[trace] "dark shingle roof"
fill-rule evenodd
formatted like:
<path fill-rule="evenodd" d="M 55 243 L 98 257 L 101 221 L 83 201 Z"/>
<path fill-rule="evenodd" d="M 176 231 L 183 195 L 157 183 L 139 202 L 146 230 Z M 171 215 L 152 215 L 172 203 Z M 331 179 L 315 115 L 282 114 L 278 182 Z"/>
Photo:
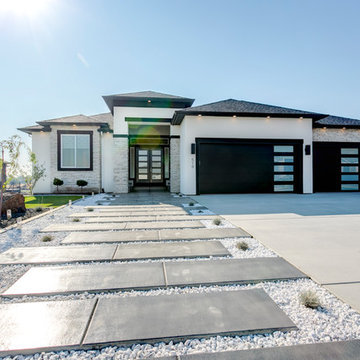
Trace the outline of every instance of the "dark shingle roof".
<path fill-rule="evenodd" d="M 121 94 L 109 95 L 103 96 L 103 98 L 112 113 L 114 106 L 134 107 L 153 107 L 176 108 L 185 108 L 193 105 L 194 99 L 151 91 L 142 91 L 140 92 L 127 93 Z"/>
<path fill-rule="evenodd" d="M 227 116 L 231 115 L 252 116 L 266 116 L 273 115 L 285 117 L 285 116 L 294 117 L 300 117 L 300 116 L 319 119 L 327 115 L 325 115 L 301 110 L 293 109 L 270 105 L 232 99 L 225 100 L 198 106 L 192 107 L 182 110 L 176 111 L 172 120 L 172 125 L 180 124 L 185 115 L 199 115 L 197 114 L 216 116 Z"/>
<path fill-rule="evenodd" d="M 106 119 L 100 117 L 96 117 L 97 115 L 90 116 L 86 116 L 82 114 L 78 114 L 78 115 L 69 116 L 41 121 L 37 122 L 38 124 L 43 125 L 61 125 L 74 124 L 99 125 L 103 124 L 107 122 Z M 104 114 L 100 114 L 98 115 L 103 115 Z"/>
<path fill-rule="evenodd" d="M 315 127 L 325 126 L 342 127 L 347 127 L 345 126 L 354 127 L 360 127 L 360 120 L 356 119 L 342 117 L 330 115 L 326 117 L 315 122 Z"/>

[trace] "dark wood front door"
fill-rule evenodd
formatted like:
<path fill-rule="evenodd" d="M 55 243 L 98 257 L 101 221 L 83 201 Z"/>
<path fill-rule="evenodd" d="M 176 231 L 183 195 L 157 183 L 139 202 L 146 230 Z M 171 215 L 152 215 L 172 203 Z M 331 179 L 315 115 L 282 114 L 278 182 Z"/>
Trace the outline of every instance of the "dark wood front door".
<path fill-rule="evenodd" d="M 139 185 L 149 185 L 147 184 L 159 185 L 164 183 L 164 177 L 163 154 L 163 148 L 144 148 L 138 147 L 136 155 L 136 183 Z"/>

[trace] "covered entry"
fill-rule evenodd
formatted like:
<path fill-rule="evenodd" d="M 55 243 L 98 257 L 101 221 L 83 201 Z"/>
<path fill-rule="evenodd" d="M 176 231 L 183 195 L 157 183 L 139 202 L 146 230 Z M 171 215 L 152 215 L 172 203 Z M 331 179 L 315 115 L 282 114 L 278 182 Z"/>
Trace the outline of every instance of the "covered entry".
<path fill-rule="evenodd" d="M 222 193 L 261 193 L 284 192 L 302 192 L 302 140 L 270 140 L 236 139 L 196 139 L 197 177 L 197 194 Z"/>

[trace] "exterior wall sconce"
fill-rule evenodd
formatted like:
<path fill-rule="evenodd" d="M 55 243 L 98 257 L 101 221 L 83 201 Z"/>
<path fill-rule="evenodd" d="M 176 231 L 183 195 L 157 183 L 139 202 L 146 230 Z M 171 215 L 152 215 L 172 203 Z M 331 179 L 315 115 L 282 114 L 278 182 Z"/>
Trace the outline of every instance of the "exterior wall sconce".
<path fill-rule="evenodd" d="M 305 145 L 305 155 L 311 155 L 311 145 Z"/>
<path fill-rule="evenodd" d="M 196 145 L 197 144 L 193 143 L 191 145 L 191 154 L 195 154 L 196 152 Z"/>

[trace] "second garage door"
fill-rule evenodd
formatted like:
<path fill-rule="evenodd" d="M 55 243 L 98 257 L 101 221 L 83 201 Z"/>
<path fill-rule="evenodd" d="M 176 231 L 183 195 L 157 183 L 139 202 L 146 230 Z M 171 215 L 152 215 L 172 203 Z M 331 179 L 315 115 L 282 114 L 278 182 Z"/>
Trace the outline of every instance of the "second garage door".
<path fill-rule="evenodd" d="M 197 139 L 197 194 L 224 193 L 261 193 L 284 192 L 301 192 L 301 153 L 302 143 L 292 140 L 280 142 L 257 140 L 219 139 Z"/>

